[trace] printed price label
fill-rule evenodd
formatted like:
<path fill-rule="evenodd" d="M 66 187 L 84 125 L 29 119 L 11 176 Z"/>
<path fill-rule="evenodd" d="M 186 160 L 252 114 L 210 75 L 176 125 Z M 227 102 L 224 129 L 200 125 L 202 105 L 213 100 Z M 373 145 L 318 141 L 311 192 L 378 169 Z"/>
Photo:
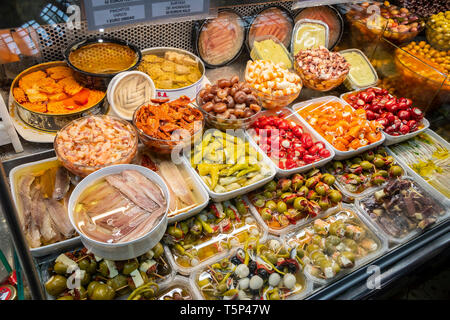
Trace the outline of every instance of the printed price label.
<path fill-rule="evenodd" d="M 183 17 L 188 17 L 194 15 L 205 15 L 209 14 L 209 9 L 210 5 L 209 0 L 175 0 L 171 1 L 163 0 L 89 0 L 85 2 L 85 10 L 89 29 L 93 30 L 101 28 L 114 27 L 132 23 L 136 23 L 149 21 Z"/>

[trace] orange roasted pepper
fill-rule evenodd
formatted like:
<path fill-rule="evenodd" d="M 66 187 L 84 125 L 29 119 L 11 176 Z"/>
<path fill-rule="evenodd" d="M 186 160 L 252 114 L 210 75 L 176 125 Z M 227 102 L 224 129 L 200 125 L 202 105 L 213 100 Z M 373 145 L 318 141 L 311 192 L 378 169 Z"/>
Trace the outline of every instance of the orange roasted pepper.
<path fill-rule="evenodd" d="M 349 151 L 357 149 L 376 142 L 382 138 L 381 127 L 376 121 L 367 121 L 366 114 L 364 109 L 353 110 L 349 105 L 345 105 L 338 101 L 330 101 L 313 103 L 297 111 L 313 128 L 338 150 L 343 151 Z"/>

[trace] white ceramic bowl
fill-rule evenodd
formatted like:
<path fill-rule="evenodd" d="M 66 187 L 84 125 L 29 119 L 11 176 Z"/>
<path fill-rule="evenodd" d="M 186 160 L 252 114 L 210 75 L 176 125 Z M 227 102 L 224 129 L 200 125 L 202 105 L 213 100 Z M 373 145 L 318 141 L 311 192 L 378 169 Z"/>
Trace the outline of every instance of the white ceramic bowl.
<path fill-rule="evenodd" d="M 115 114 L 117 114 L 120 118 L 131 121 L 134 109 L 130 116 L 123 114 L 115 103 L 114 98 L 115 91 L 118 85 L 126 78 L 130 76 L 134 76 L 138 75 L 145 78 L 150 85 L 151 90 L 151 94 L 150 98 L 153 99 L 156 97 L 156 89 L 153 81 L 147 74 L 140 71 L 125 71 L 127 72 L 122 72 L 116 75 L 110 82 L 107 89 L 107 98 L 108 102 Z M 150 101 L 146 101 L 143 103 L 150 103 Z"/>
<path fill-rule="evenodd" d="M 89 175 L 80 182 L 73 191 L 70 197 L 68 206 L 69 218 L 76 231 L 80 234 L 81 240 L 84 246 L 96 255 L 105 259 L 117 261 L 131 259 L 141 255 L 153 248 L 162 238 L 167 227 L 167 216 L 170 200 L 170 194 L 168 188 L 162 179 L 156 173 L 145 167 L 131 164 L 122 164 L 120 165 L 115 165 L 103 168 Z M 140 238 L 130 241 L 122 243 L 107 243 L 98 241 L 91 239 L 78 229 L 73 217 L 74 208 L 79 197 L 85 189 L 101 178 L 108 175 L 120 173 L 125 170 L 136 170 L 155 183 L 161 188 L 165 197 L 167 205 L 165 213 L 163 217 L 152 230 Z"/>

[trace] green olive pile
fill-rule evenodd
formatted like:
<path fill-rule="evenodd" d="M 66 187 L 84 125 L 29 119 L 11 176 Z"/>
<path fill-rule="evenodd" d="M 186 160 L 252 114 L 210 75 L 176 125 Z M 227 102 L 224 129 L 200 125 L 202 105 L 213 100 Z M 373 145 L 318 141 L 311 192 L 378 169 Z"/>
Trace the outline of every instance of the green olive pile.
<path fill-rule="evenodd" d="M 354 193 L 360 193 L 369 188 L 370 187 L 378 186 L 388 181 L 388 179 L 398 177 L 403 174 L 403 170 L 400 166 L 396 165 L 392 156 L 388 155 L 386 151 L 382 146 L 373 151 L 370 150 L 356 157 L 343 161 L 334 161 L 328 165 L 327 170 L 331 173 L 335 175 L 339 183 L 348 191 Z"/>
<path fill-rule="evenodd" d="M 55 261 L 49 271 L 52 275 L 49 280 L 45 283 L 45 288 L 48 294 L 60 300 L 111 300 L 119 296 L 126 295 L 137 288 L 133 280 L 133 275 L 138 271 L 144 284 L 157 279 L 162 278 L 170 274 L 170 267 L 162 257 L 164 252 L 162 244 L 158 243 L 154 248 L 145 254 L 134 259 L 123 261 L 110 261 L 96 257 L 85 248 L 60 255 Z"/>
<path fill-rule="evenodd" d="M 249 196 L 252 203 L 257 209 L 263 219 L 270 228 L 275 229 L 281 229 L 286 227 L 290 224 L 295 224 L 298 220 L 307 218 L 309 216 L 315 217 L 318 213 L 336 205 L 341 201 L 342 197 L 341 193 L 337 190 L 331 188 L 335 182 L 335 177 L 328 173 L 323 173 L 318 169 L 313 169 L 303 175 L 298 173 L 288 178 L 283 178 L 276 181 L 274 180 L 268 183 L 261 189 Z"/>
<path fill-rule="evenodd" d="M 359 219 L 354 213 L 348 210 L 342 210 L 324 219 L 317 219 L 308 227 L 304 229 L 288 240 L 289 245 L 297 248 L 297 254 L 307 265 L 305 269 L 314 277 L 324 279 L 329 279 L 334 277 L 343 269 L 353 268 L 357 260 L 379 249 L 380 245 L 378 241 L 375 237 Z"/>
<path fill-rule="evenodd" d="M 439 50 L 450 50 L 450 11 L 445 11 L 431 16 L 427 23 L 426 35 L 429 43 L 434 47 Z"/>

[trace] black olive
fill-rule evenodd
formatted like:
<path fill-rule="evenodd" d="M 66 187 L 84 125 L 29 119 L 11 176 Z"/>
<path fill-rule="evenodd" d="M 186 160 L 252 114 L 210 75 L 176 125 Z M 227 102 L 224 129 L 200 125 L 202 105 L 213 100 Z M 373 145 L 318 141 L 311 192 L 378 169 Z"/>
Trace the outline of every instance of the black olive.
<path fill-rule="evenodd" d="M 236 256 L 233 256 L 230 261 L 235 265 L 239 265 L 242 264 L 241 260 Z"/>
<path fill-rule="evenodd" d="M 249 262 L 248 266 L 250 274 L 250 275 L 254 274 L 257 268 L 257 264 L 256 262 L 252 260 L 252 261 Z"/>
<path fill-rule="evenodd" d="M 288 269 L 290 273 L 294 273 L 294 275 L 297 271 L 297 266 L 293 263 L 289 263 L 288 265 Z"/>
<path fill-rule="evenodd" d="M 267 279 L 269 276 L 269 274 L 266 269 L 262 268 L 259 268 L 257 271 L 257 275 L 258 275 L 263 279 Z"/>

